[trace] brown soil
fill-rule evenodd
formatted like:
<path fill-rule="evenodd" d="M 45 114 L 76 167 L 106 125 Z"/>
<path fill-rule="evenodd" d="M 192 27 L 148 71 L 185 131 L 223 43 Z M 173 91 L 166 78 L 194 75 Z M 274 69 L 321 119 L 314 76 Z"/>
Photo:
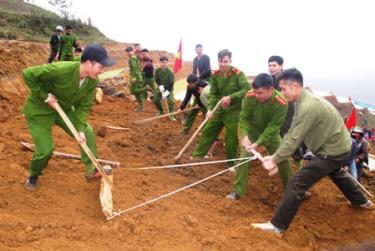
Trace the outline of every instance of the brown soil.
<path fill-rule="evenodd" d="M 229 174 L 217 177 L 197 186 L 128 213 L 108 222 L 104 220 L 99 201 L 99 183 L 86 183 L 83 177 L 83 166 L 78 161 L 52 158 L 40 182 L 40 189 L 32 194 L 24 190 L 23 185 L 32 153 L 22 150 L 19 144 L 20 140 L 32 141 L 27 129 L 26 122 L 21 113 L 24 97 L 11 94 L 10 88 L 3 88 L 0 98 L 0 225 L 0 250 L 318 250 L 335 248 L 374 239 L 375 212 L 357 210 L 348 206 L 344 197 L 328 179 L 319 182 L 312 190 L 313 196 L 303 204 L 290 228 L 282 237 L 252 229 L 250 223 L 268 221 L 283 193 L 278 176 L 270 177 L 257 163 L 250 178 L 249 193 L 243 200 L 233 202 L 223 197 L 232 189 L 233 175 Z M 115 209 L 125 209 L 174 190 L 222 170 L 225 166 L 221 165 L 165 170 L 129 171 L 126 168 L 169 164 L 188 139 L 180 133 L 181 122 L 171 122 L 167 119 L 151 122 L 142 126 L 133 124 L 134 120 L 153 116 L 156 110 L 150 103 L 146 103 L 146 112 L 134 113 L 135 102 L 129 100 L 106 97 L 101 105 L 95 105 L 89 121 L 97 133 L 97 144 L 101 158 L 121 161 L 122 167 L 114 171 L 115 189 L 113 193 Z M 78 146 L 61 129 L 55 128 L 54 133 L 56 150 L 71 153 L 78 153 Z M 103 128 L 107 124 L 132 128 L 131 130 L 119 132 Z M 375 179 L 371 177 L 363 181 L 370 192 L 375 193 Z M 223 148 L 219 147 L 216 158 L 224 159 Z M 190 147 L 182 160 L 183 164 L 189 162 Z M 3 72 L 2 79 L 8 75 Z M 17 73 L 21 68 L 12 70 Z M 31 65 L 28 60 L 24 65 Z"/>

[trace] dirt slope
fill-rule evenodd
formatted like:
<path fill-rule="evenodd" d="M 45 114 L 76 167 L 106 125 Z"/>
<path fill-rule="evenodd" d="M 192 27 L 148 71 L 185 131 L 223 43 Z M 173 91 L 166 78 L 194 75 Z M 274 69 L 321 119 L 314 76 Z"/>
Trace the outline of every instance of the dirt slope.
<path fill-rule="evenodd" d="M 23 99 L 12 100 L 1 100 L 0 125 L 0 164 L 1 168 L 0 199 L 0 250 L 121 250 L 318 250 L 331 248 L 373 239 L 374 233 L 375 213 L 359 211 L 347 206 L 344 198 L 328 180 L 321 181 L 312 191 L 313 197 L 303 205 L 289 231 L 281 238 L 249 228 L 250 223 L 268 220 L 277 205 L 282 192 L 278 177 L 268 177 L 262 169 L 257 167 L 250 178 L 249 194 L 242 201 L 232 202 L 223 197 L 231 190 L 233 175 L 224 175 L 163 200 L 135 210 L 108 223 L 103 219 L 98 198 L 99 183 L 86 183 L 83 178 L 83 167 L 78 161 L 55 159 L 51 160 L 41 182 L 40 190 L 34 193 L 29 193 L 23 189 L 22 184 L 26 174 L 26 169 L 32 154 L 21 150 L 19 140 L 31 141 L 24 118 L 19 114 Z M 90 120 L 96 132 L 101 131 L 101 136 L 96 137 L 101 158 L 117 160 L 123 162 L 123 167 L 114 171 L 115 184 L 114 201 L 116 209 L 124 209 L 181 187 L 222 170 L 225 166 L 196 167 L 177 170 L 137 171 L 127 171 L 126 168 L 170 163 L 186 140 L 180 132 L 180 122 L 175 123 L 165 120 L 154 122 L 141 126 L 132 124 L 132 120 L 152 116 L 156 109 L 150 104 L 146 104 L 146 112 L 140 114 L 132 112 L 135 104 L 122 99 L 106 98 L 103 104 L 94 107 Z M 57 150 L 77 153 L 77 148 L 73 140 L 68 137 L 58 127 L 54 132 Z M 130 132 L 117 132 L 102 128 L 107 124 L 132 128 Z M 366 180 L 370 186 L 370 191 L 375 192 L 374 179 Z M 216 158 L 224 158 L 221 147 Z M 189 162 L 188 153 L 182 162 Z"/>

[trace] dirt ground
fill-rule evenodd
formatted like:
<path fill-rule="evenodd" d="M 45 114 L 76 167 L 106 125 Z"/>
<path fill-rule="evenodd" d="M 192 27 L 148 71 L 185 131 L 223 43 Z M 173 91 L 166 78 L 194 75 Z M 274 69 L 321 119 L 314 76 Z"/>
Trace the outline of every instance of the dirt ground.
<path fill-rule="evenodd" d="M 79 161 L 52 158 L 40 182 L 40 189 L 32 194 L 22 187 L 32 153 L 22 150 L 19 141 L 24 140 L 31 142 L 25 120 L 20 111 L 24 99 L 19 98 L 14 100 L 2 98 L 0 102 L 0 181 L 0 250 L 327 250 L 374 239 L 375 233 L 375 213 L 351 208 L 336 187 L 328 180 L 323 180 L 312 189 L 313 196 L 303 204 L 290 228 L 281 238 L 249 227 L 252 222 L 262 222 L 269 219 L 274 211 L 282 193 L 281 182 L 277 176 L 269 177 L 257 164 L 250 178 L 249 191 L 244 199 L 234 202 L 223 198 L 232 188 L 233 174 L 219 176 L 197 186 L 128 213 L 108 222 L 103 217 L 98 196 L 100 183 L 86 183 L 83 177 L 83 166 Z M 101 105 L 95 105 L 89 121 L 96 132 L 100 132 L 96 140 L 101 158 L 121 161 L 122 167 L 114 170 L 115 189 L 113 193 L 115 210 L 125 209 L 179 188 L 222 170 L 225 165 L 203 166 L 179 169 L 130 171 L 126 168 L 140 167 L 173 163 L 173 158 L 188 139 L 181 133 L 181 122 L 172 122 L 167 119 L 140 125 L 132 124 L 134 120 L 153 116 L 156 110 L 150 103 L 146 104 L 146 112 L 134 113 L 135 102 L 107 97 Z M 76 143 L 57 127 L 54 131 L 56 150 L 71 153 L 78 153 Z M 103 127 L 107 125 L 130 127 L 130 131 L 114 131 Z M 365 179 L 366 186 L 375 194 L 375 178 Z M 216 159 L 224 159 L 223 149 L 219 146 Z M 183 164 L 189 162 L 190 148 L 182 159 Z"/>

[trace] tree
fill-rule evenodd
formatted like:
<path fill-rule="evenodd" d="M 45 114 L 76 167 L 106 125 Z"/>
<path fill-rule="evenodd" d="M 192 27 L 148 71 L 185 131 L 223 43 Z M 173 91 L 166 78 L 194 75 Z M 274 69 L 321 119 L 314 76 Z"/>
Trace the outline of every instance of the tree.
<path fill-rule="evenodd" d="M 72 5 L 72 4 L 70 1 L 66 0 L 49 0 L 48 3 L 59 12 L 62 17 L 68 20 L 70 19 L 71 15 L 70 10 L 69 10 Z"/>

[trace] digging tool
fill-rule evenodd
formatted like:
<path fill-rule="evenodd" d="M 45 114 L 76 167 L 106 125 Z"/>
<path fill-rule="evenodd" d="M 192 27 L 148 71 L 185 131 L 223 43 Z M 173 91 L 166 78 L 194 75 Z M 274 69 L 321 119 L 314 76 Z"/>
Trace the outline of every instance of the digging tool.
<path fill-rule="evenodd" d="M 166 108 L 167 114 L 170 114 L 169 106 L 168 105 L 167 98 L 162 98 L 162 101 L 164 105 Z"/>
<path fill-rule="evenodd" d="M 111 220 L 124 214 L 128 212 L 144 206 L 152 203 L 159 200 L 170 196 L 187 189 L 197 185 L 203 182 L 230 171 L 238 166 L 256 159 L 256 157 L 255 156 L 245 160 L 238 164 L 232 167 L 226 169 L 200 180 L 176 190 L 163 195 L 147 201 L 138 205 L 129 208 L 124 210 L 120 210 L 117 212 L 113 212 L 112 216 L 107 218 L 107 220 Z"/>
<path fill-rule="evenodd" d="M 70 130 L 74 137 L 80 145 L 87 155 L 96 168 L 102 176 L 107 183 L 112 187 L 113 185 L 112 181 L 109 179 L 103 168 L 97 160 L 95 156 L 84 142 L 81 142 L 81 139 L 76 129 L 60 106 L 56 101 L 53 105 L 53 107 L 59 114 L 63 120 Z"/>
<path fill-rule="evenodd" d="M 207 122 L 208 122 L 209 118 L 207 116 L 204 120 L 191 137 L 188 141 L 180 151 L 174 159 L 176 160 L 174 161 L 179 161 L 186 149 L 187 149 L 194 139 L 202 129 Z M 213 109 L 212 112 L 213 113 L 218 109 L 221 104 L 223 100 L 222 98 L 216 105 Z"/>
<path fill-rule="evenodd" d="M 115 126 L 106 125 L 107 128 L 115 130 L 124 130 L 127 131 L 131 129 L 129 128 L 119 127 Z"/>
<path fill-rule="evenodd" d="M 74 159 L 78 160 L 82 159 L 80 155 L 71 154 L 57 151 L 53 151 L 53 156 L 60 158 Z M 106 160 L 101 159 L 97 159 L 98 162 L 104 164 L 105 164 L 116 167 L 120 167 L 121 163 L 116 161 Z M 31 151 L 34 151 L 34 144 L 29 143 L 24 141 L 20 141 L 21 145 L 25 147 L 27 149 Z"/>
<path fill-rule="evenodd" d="M 135 122 L 136 124 L 143 123 L 154 120 L 166 117 L 173 115 L 179 114 L 185 112 L 185 111 L 189 111 L 194 109 L 198 109 L 197 107 L 194 107 L 180 111 L 178 111 L 166 114 L 161 115 L 154 117 L 148 118 L 138 121 Z"/>
<path fill-rule="evenodd" d="M 349 173 L 346 171 L 344 171 L 362 190 L 362 191 L 366 193 L 369 197 L 374 198 L 374 197 L 360 182 Z"/>

